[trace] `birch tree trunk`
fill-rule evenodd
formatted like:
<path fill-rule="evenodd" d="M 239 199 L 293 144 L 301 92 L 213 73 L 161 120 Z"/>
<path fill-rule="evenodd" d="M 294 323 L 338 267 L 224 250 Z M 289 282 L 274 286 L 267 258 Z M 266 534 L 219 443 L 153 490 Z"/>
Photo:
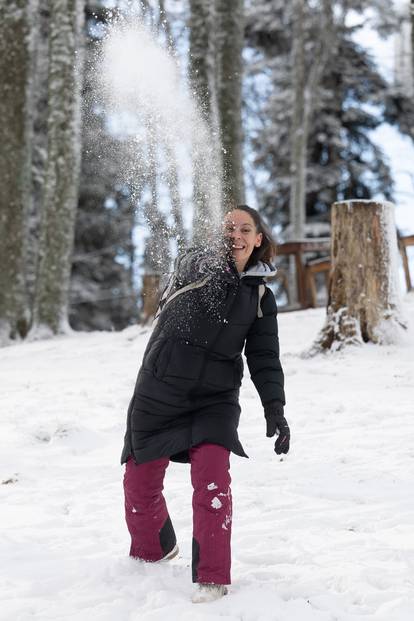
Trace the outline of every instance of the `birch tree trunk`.
<path fill-rule="evenodd" d="M 10 0 L 1 3 L 0 16 L 0 178 L 0 344 L 26 334 L 29 320 L 30 319 L 25 286 L 25 256 L 26 220 L 30 210 L 31 192 L 31 181 L 33 101 L 32 61 L 35 38 L 35 14 L 37 10 L 37 0 Z"/>
<path fill-rule="evenodd" d="M 68 305 L 71 262 L 78 191 L 81 146 L 80 141 L 80 98 L 82 70 L 80 64 L 81 37 L 84 13 L 84 0 L 55 0 L 50 5 L 50 24 L 48 113 L 48 153 L 44 185 L 38 265 L 33 324 L 31 336 L 57 334 L 68 330 Z"/>
<path fill-rule="evenodd" d="M 216 23 L 217 67 L 216 71 L 217 81 L 217 94 L 223 167 L 223 188 L 225 200 L 240 204 L 245 202 L 243 171 L 243 143 L 242 120 L 242 82 L 243 66 L 242 55 L 244 35 L 244 0 L 216 0 Z"/>
<path fill-rule="evenodd" d="M 332 265 L 326 323 L 312 349 L 311 354 L 323 350 L 338 350 L 349 344 L 359 344 L 366 342 L 385 344 L 393 343 L 397 340 L 402 327 L 406 327 L 402 315 L 399 289 L 397 236 L 394 217 L 394 204 L 355 200 L 336 203 L 332 206 Z"/>

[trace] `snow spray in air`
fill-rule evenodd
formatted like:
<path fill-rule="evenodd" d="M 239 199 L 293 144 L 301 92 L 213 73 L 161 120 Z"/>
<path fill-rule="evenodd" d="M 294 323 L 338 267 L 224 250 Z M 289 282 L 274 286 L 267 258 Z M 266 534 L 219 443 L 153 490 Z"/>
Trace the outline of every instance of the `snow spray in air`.
<path fill-rule="evenodd" d="M 181 190 L 190 187 L 196 176 L 197 180 L 198 195 L 209 210 L 201 214 L 196 204 L 192 210 L 194 235 L 201 230 L 200 240 L 206 231 L 218 226 L 221 218 L 221 175 L 220 158 L 211 130 L 203 119 L 182 78 L 176 59 L 158 43 L 157 39 L 139 18 L 134 16 L 125 20 L 118 20 L 109 26 L 103 45 L 101 64 L 101 73 L 107 104 L 115 117 L 128 127 L 129 135 L 133 131 L 136 148 L 125 170 L 129 182 L 134 182 L 134 176 L 141 179 L 152 172 L 168 186 L 172 182 L 168 172 L 174 165 Z M 152 202 L 159 209 L 158 199 Z M 151 220 L 151 212 L 146 217 Z"/>

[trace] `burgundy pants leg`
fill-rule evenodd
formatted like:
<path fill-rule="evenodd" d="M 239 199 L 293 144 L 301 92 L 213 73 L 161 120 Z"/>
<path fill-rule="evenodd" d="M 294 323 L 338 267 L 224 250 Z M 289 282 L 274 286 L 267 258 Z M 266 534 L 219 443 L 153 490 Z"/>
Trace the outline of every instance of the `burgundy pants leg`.
<path fill-rule="evenodd" d="M 190 449 L 191 469 L 191 477 L 193 488 L 193 582 L 221 584 L 230 584 L 231 552 L 232 499 L 230 486 L 231 480 L 229 470 L 229 451 L 223 447 L 215 444 L 204 443 Z"/>
<path fill-rule="evenodd" d="M 162 494 L 165 472 L 169 462 L 169 458 L 163 458 L 137 465 L 131 458 L 127 461 L 124 478 L 125 510 L 126 523 L 131 536 L 130 556 L 147 561 L 158 561 L 171 551 L 176 543 L 176 539 L 163 494 Z"/>

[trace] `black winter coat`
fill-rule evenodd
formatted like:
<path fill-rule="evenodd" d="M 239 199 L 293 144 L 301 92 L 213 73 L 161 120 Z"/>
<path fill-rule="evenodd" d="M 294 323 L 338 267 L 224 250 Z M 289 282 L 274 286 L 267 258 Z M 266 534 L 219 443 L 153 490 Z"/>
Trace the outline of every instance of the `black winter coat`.
<path fill-rule="evenodd" d="M 168 302 L 161 311 L 146 348 L 127 415 L 127 427 L 121 464 L 132 456 L 136 463 L 142 463 L 166 456 L 175 461 L 188 461 L 188 449 L 202 442 L 216 443 L 241 456 L 247 456 L 238 438 L 237 430 L 240 416 L 239 389 L 243 373 L 242 351 L 244 346 L 250 374 L 263 404 L 278 400 L 284 404 L 284 379 L 279 357 L 277 310 L 275 299 L 270 289 L 264 286 L 263 276 L 274 274 L 268 265 L 260 263 L 239 276 L 233 261 L 213 261 L 207 252 L 192 250 L 177 260 L 174 281 L 168 292 Z"/>

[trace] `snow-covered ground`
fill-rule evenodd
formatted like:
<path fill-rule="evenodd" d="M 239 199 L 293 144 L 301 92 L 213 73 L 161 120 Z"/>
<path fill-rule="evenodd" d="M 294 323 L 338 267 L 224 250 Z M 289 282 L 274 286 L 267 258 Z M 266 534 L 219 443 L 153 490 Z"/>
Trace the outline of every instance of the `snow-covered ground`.
<path fill-rule="evenodd" d="M 179 540 L 180 556 L 164 566 L 144 564 L 128 559 L 129 538 L 123 520 L 122 469 L 118 462 L 123 438 L 125 413 L 139 363 L 149 332 L 135 327 L 120 333 L 91 333 L 7 348 L 0 351 L 1 395 L 0 511 L 2 573 L 0 619 L 10 621 L 48 620 L 95 621 L 222 620 L 235 621 L 413 621 L 414 607 L 414 294 L 405 297 L 405 310 L 411 324 L 404 344 L 386 347 L 368 345 L 339 354 L 306 359 L 299 357 L 323 324 L 323 309 L 280 315 L 280 331 L 289 402 L 286 410 L 293 436 L 291 453 L 282 461 L 272 452 L 273 441 L 265 437 L 265 426 L 259 400 L 248 377 L 242 388 L 243 413 L 240 434 L 250 460 L 232 457 L 234 507 L 233 542 L 233 584 L 227 597 L 213 604 L 191 605 L 191 491 L 188 466 L 173 463 L 167 472 L 166 495 Z"/>

